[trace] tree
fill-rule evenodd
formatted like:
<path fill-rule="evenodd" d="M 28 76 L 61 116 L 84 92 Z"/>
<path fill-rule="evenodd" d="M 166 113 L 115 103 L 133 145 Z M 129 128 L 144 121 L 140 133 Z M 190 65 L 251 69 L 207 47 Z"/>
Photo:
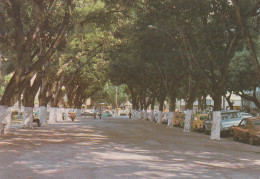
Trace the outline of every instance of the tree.
<path fill-rule="evenodd" d="M 0 49 L 2 54 L 9 58 L 14 58 L 17 64 L 14 71 L 11 79 L 5 89 L 5 91 L 0 100 L 0 112 L 1 110 L 0 122 L 4 119 L 6 126 L 4 132 L 7 133 L 10 125 L 10 120 L 11 108 L 19 98 L 25 86 L 41 68 L 45 63 L 49 61 L 63 41 L 68 29 L 69 24 L 72 11 L 72 0 L 58 2 L 56 1 L 31 1 L 23 2 L 20 0 L 12 0 L 8 1 L 0 1 L 0 16 L 2 20 L 3 27 L 0 36 Z"/>
<path fill-rule="evenodd" d="M 245 47 L 242 51 L 238 51 L 232 61 L 230 67 L 229 74 L 229 78 L 226 83 L 227 89 L 229 91 L 233 92 L 238 95 L 242 97 L 243 99 L 254 102 L 254 103 L 259 110 L 260 108 L 260 104 L 259 100 L 256 95 L 256 91 L 260 84 L 258 79 L 255 79 L 256 74 L 252 63 L 250 60 L 250 53 Z M 256 50 L 259 54 L 259 44 L 256 49 Z"/>
<path fill-rule="evenodd" d="M 255 72 L 257 75 L 259 81 L 260 79 L 260 67 L 258 57 L 257 59 L 256 45 L 253 39 L 259 34 L 259 14 L 260 14 L 259 10 L 260 2 L 258 1 L 251 0 L 251 1 L 246 2 L 239 0 L 232 0 L 233 3 L 236 10 L 236 14 L 238 23 L 241 30 L 243 34 L 243 36 L 247 44 L 247 46 L 249 50 L 251 58 L 251 61 L 254 67 Z"/>

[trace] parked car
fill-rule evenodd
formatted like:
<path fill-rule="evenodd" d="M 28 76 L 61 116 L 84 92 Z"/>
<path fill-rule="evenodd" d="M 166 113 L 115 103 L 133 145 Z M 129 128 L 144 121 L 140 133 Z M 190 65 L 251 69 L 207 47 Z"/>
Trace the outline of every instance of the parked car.
<path fill-rule="evenodd" d="M 198 115 L 194 115 L 192 121 L 192 130 L 197 131 L 201 131 L 205 129 L 204 126 L 204 121 L 208 119 L 208 114 L 196 114 Z"/>
<path fill-rule="evenodd" d="M 83 116 L 94 116 L 94 112 L 84 112 L 80 115 Z"/>
<path fill-rule="evenodd" d="M 243 112 L 241 112 L 237 115 L 242 118 L 246 118 L 253 117 L 252 114 Z"/>
<path fill-rule="evenodd" d="M 126 111 L 122 111 L 121 113 L 120 111 L 120 116 L 127 116 L 127 115 Z"/>
<path fill-rule="evenodd" d="M 168 120 L 169 114 L 168 112 L 163 112 L 162 120 L 162 124 L 168 125 L 166 124 L 168 124 Z"/>
<path fill-rule="evenodd" d="M 241 122 L 242 118 L 238 116 L 239 111 L 237 110 L 229 110 L 225 111 L 221 111 L 221 133 L 230 133 L 230 127 L 232 126 L 236 126 Z M 210 134 L 212 126 L 213 116 L 213 112 L 212 112 L 208 115 L 208 119 L 204 122 L 205 132 L 206 134 Z"/>
<path fill-rule="evenodd" d="M 241 121 L 238 126 L 234 126 L 231 128 L 233 135 L 233 139 L 236 141 L 240 140 L 247 141 L 250 143 L 248 144 L 254 145 L 258 142 L 260 142 L 260 117 L 252 117 L 250 118 L 246 118 Z"/>
<path fill-rule="evenodd" d="M 113 116 L 112 112 L 108 111 L 103 111 L 102 113 L 102 117 L 112 117 Z"/>
<path fill-rule="evenodd" d="M 174 115 L 173 124 L 174 126 L 183 127 L 184 127 L 184 123 L 185 115 L 183 112 L 179 111 L 175 111 Z"/>

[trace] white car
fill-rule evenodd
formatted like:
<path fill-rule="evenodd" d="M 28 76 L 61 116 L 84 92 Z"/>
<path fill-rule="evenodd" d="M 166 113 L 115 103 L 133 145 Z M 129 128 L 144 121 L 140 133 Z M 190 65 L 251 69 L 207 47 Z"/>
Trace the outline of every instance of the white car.
<path fill-rule="evenodd" d="M 244 119 L 245 118 L 253 117 L 250 113 L 240 112 L 238 115 L 239 117 Z"/>

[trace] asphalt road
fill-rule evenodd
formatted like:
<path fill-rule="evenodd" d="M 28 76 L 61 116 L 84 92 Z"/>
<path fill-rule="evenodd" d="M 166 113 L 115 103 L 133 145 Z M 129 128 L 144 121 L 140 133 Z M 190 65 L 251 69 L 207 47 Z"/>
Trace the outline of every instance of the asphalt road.
<path fill-rule="evenodd" d="M 220 141 L 210 141 L 209 136 L 198 133 L 183 133 L 180 128 L 170 128 L 147 121 L 133 120 L 125 118 L 109 118 L 94 120 L 91 118 L 81 118 L 74 122 L 68 121 L 49 125 L 34 129 L 24 129 L 12 128 L 11 133 L 4 136 L 0 136 L 0 179 L 32 179 L 87 179 L 98 178 L 102 179 L 117 178 L 121 179 L 126 178 L 231 178 L 260 178 L 260 146 L 251 146 L 245 143 L 235 142 L 230 138 L 225 138 Z"/>

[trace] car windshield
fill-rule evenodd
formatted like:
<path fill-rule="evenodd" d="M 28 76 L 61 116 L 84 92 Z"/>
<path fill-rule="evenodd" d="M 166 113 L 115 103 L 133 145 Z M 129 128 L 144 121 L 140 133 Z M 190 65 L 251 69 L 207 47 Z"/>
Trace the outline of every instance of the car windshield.
<path fill-rule="evenodd" d="M 242 113 L 241 116 L 253 116 L 250 114 L 246 113 Z"/>
<path fill-rule="evenodd" d="M 255 121 L 252 123 L 256 126 L 260 126 L 260 121 Z"/>
<path fill-rule="evenodd" d="M 233 113 L 235 112 L 231 113 L 224 113 L 221 115 L 221 119 L 224 120 L 236 118 L 238 118 L 238 113 Z"/>
<path fill-rule="evenodd" d="M 245 125 L 246 124 L 246 120 L 244 120 L 239 124 L 241 125 Z"/>

